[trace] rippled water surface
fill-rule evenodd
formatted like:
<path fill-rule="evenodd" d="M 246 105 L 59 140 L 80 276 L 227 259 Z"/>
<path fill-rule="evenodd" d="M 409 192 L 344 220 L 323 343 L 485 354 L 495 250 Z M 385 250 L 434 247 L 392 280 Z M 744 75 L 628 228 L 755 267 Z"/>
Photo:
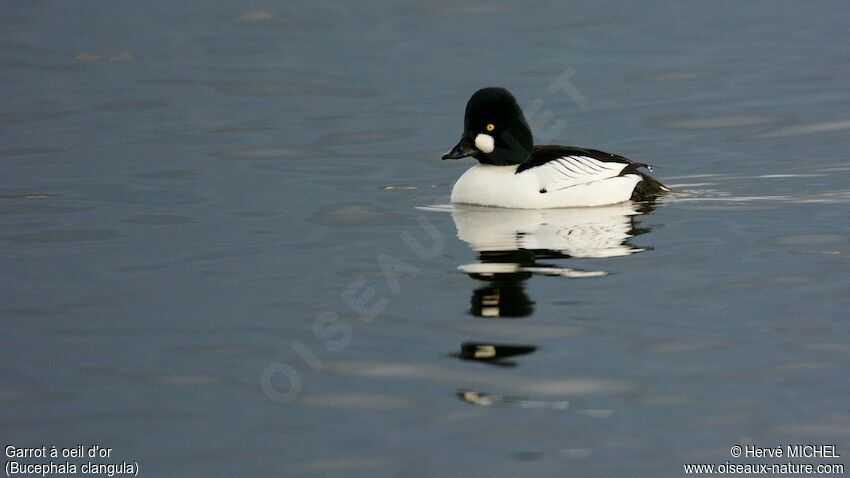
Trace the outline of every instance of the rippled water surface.
<path fill-rule="evenodd" d="M 521 3 L 430 3 L 426 1 L 369 5 L 231 2 L 164 3 L 12 2 L 0 6 L 0 426 L 3 443 L 24 446 L 98 443 L 115 448 L 114 457 L 139 462 L 142 476 L 678 476 L 684 463 L 727 461 L 732 444 L 831 443 L 850 456 L 850 258 L 850 33 L 843 3 Z M 452 183 L 472 163 L 439 161 L 461 131 L 463 106 L 474 89 L 491 84 L 506 86 L 518 96 L 540 140 L 595 147 L 656 165 L 654 175 L 679 191 L 659 202 L 570 211 L 506 211 L 446 206 Z"/>

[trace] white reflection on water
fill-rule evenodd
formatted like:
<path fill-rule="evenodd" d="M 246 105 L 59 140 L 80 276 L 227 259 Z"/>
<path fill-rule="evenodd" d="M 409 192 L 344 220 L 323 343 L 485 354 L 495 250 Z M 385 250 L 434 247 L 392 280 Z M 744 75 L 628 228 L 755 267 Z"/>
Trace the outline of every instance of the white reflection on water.
<path fill-rule="evenodd" d="M 634 235 L 634 225 L 632 217 L 639 214 L 638 205 L 630 202 L 605 207 L 537 210 L 522 210 L 487 208 L 457 207 L 451 213 L 458 231 L 458 237 L 478 252 L 524 250 L 545 250 L 576 258 L 599 258 L 629 255 L 644 250 L 627 244 L 627 240 Z"/>

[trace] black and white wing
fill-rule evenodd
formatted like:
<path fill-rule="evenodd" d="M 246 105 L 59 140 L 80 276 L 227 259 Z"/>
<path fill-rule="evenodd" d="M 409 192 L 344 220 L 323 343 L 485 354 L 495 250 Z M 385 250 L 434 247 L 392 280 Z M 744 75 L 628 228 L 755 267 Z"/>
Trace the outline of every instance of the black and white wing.
<path fill-rule="evenodd" d="M 623 157 L 595 150 L 558 146 L 539 146 L 533 152 L 531 158 L 518 168 L 516 174 L 530 174 L 537 177 L 541 188 L 551 192 L 616 177 L 631 173 L 637 173 L 637 169 L 646 165 L 635 163 Z"/>
<path fill-rule="evenodd" d="M 620 176 L 630 164 L 614 162 L 602 162 L 586 156 L 567 156 L 550 160 L 542 165 L 527 169 L 526 174 L 532 174 L 538 177 L 540 187 L 551 192 Z"/>

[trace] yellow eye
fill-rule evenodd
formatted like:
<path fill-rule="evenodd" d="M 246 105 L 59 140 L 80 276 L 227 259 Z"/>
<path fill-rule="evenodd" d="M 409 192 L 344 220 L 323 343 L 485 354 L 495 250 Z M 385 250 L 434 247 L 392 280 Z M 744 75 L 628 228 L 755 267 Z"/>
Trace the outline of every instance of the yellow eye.
<path fill-rule="evenodd" d="M 486 129 L 488 132 L 492 132 L 495 128 L 495 125 L 491 123 L 486 125 Z"/>

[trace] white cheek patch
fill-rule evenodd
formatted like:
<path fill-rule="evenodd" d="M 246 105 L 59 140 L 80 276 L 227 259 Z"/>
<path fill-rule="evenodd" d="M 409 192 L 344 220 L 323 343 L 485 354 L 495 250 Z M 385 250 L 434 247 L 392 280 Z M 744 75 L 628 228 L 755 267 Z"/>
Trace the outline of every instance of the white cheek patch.
<path fill-rule="evenodd" d="M 481 151 L 488 154 L 494 152 L 494 139 L 492 136 L 485 134 L 478 134 L 475 138 L 474 143 L 476 147 Z"/>

